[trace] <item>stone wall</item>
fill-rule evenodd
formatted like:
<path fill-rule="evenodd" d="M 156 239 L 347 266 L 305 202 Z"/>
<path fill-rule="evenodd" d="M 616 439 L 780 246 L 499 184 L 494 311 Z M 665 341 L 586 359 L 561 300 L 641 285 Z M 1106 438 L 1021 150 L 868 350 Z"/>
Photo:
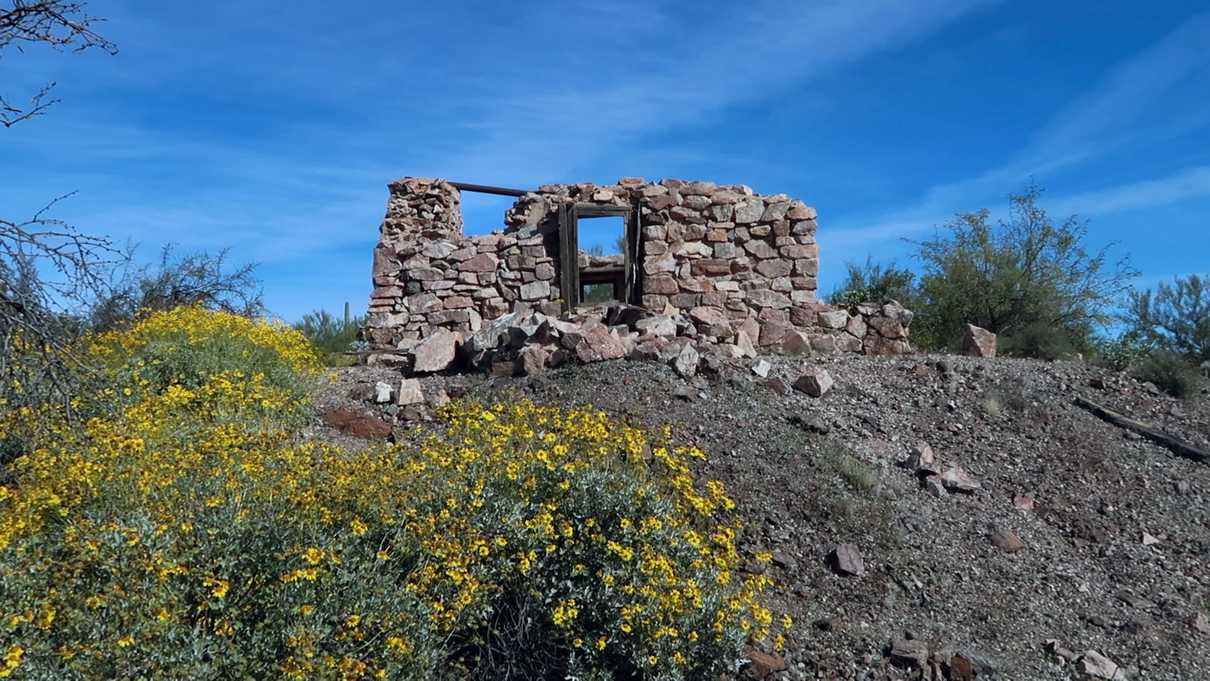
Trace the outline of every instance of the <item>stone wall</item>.
<path fill-rule="evenodd" d="M 692 320 L 695 334 L 714 342 L 735 342 L 741 333 L 749 343 L 769 348 L 894 354 L 911 351 L 906 335 L 912 314 L 897 305 L 861 305 L 839 310 L 816 300 L 819 257 L 816 210 L 784 194 L 760 196 L 747 186 L 668 180 L 652 182 L 626 177 L 614 185 L 545 185 L 519 198 L 505 216 L 505 228 L 485 236 L 463 236 L 459 191 L 446 181 L 409 177 L 391 184 L 387 213 L 374 254 L 374 286 L 369 309 L 369 338 L 375 346 L 408 349 L 440 328 L 468 335 L 509 311 L 534 310 L 551 316 L 560 314 L 559 210 L 569 204 L 638 208 L 637 282 L 634 302 L 656 314 L 681 314 Z"/>

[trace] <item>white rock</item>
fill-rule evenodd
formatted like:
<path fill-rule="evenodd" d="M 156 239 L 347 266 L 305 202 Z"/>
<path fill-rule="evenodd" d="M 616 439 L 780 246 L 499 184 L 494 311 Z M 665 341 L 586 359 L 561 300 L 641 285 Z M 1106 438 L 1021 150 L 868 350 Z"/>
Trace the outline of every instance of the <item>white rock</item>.
<path fill-rule="evenodd" d="M 397 404 L 403 406 L 423 403 L 425 400 L 419 380 L 412 378 L 402 380 L 397 396 Z"/>
<path fill-rule="evenodd" d="M 762 378 L 767 378 L 772 367 L 768 361 L 761 359 L 754 364 L 751 369 L 754 374 Z"/>
<path fill-rule="evenodd" d="M 385 382 L 380 381 L 375 384 L 374 402 L 381 404 L 390 402 L 392 395 L 392 386 Z"/>

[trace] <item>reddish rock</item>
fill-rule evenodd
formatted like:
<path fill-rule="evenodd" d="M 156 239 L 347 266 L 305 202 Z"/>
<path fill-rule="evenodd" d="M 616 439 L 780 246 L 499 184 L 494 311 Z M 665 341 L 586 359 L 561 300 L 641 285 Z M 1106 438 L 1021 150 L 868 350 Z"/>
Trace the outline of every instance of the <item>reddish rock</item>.
<path fill-rule="evenodd" d="M 619 338 L 609 332 L 608 328 L 603 325 L 597 324 L 586 331 L 574 348 L 575 353 L 580 362 L 587 363 L 622 358 L 626 353 L 626 347 Z"/>
<path fill-rule="evenodd" d="M 1024 495 L 1018 495 L 1013 497 L 1013 505 L 1016 509 L 1027 512 L 1035 509 L 1035 501 L 1032 496 Z"/>
<path fill-rule="evenodd" d="M 414 363 L 412 368 L 415 373 L 427 373 L 443 371 L 453 364 L 455 357 L 458 338 L 456 334 L 444 329 L 439 329 L 435 332 L 421 341 L 413 350 Z"/>
<path fill-rule="evenodd" d="M 385 440 L 391 433 L 391 427 L 381 419 L 371 416 L 359 414 L 345 407 L 337 407 L 325 413 L 321 419 L 324 424 L 346 435 L 369 440 Z"/>
<path fill-rule="evenodd" d="M 982 328 L 968 324 L 964 341 L 964 353 L 969 356 L 991 358 L 996 356 L 997 339 L 996 334 Z"/>
<path fill-rule="evenodd" d="M 857 548 L 851 544 L 842 544 L 835 547 L 829 555 L 829 562 L 833 570 L 838 574 L 850 576 L 861 576 L 866 572 L 863 560 Z"/>
<path fill-rule="evenodd" d="M 496 271 L 498 266 L 498 260 L 497 256 L 491 253 L 481 253 L 463 261 L 458 264 L 458 270 L 464 272 L 484 273 Z"/>
<path fill-rule="evenodd" d="M 821 367 L 808 367 L 794 382 L 793 387 L 812 397 L 819 398 L 828 392 L 834 385 L 834 381 L 828 372 Z"/>
<path fill-rule="evenodd" d="M 721 309 L 715 307 L 700 306 L 692 308 L 689 312 L 689 316 L 697 323 L 699 331 L 706 335 L 717 338 L 729 338 L 733 333 L 728 318 Z"/>
<path fill-rule="evenodd" d="M 783 658 L 754 649 L 749 648 L 744 651 L 744 656 L 749 662 L 744 671 L 747 678 L 757 681 L 768 679 L 774 675 L 787 670 L 787 664 Z"/>

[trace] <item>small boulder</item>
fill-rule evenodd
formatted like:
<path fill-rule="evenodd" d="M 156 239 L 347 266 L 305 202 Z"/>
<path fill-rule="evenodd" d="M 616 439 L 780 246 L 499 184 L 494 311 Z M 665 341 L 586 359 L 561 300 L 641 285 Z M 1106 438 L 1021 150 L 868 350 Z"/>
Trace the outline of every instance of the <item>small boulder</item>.
<path fill-rule="evenodd" d="M 819 398 L 826 394 L 834 386 L 834 382 L 828 371 L 820 367 L 808 367 L 794 382 L 793 387 L 812 397 Z"/>
<path fill-rule="evenodd" d="M 453 363 L 455 358 L 458 340 L 457 334 L 445 329 L 440 329 L 421 341 L 412 351 L 414 361 L 412 369 L 416 373 L 429 373 L 442 371 L 450 367 Z"/>
<path fill-rule="evenodd" d="M 425 400 L 419 380 L 412 378 L 402 379 L 399 389 L 396 394 L 396 403 L 401 406 L 404 406 L 423 403 Z"/>
<path fill-rule="evenodd" d="M 752 373 L 762 378 L 767 378 L 772 367 L 768 361 L 761 359 L 751 366 Z"/>
<path fill-rule="evenodd" d="M 968 494 L 972 494 L 982 487 L 980 484 L 962 468 L 957 466 L 952 466 L 939 476 L 942 482 L 949 491 Z"/>
<path fill-rule="evenodd" d="M 671 364 L 675 371 L 681 376 L 685 378 L 693 377 L 697 372 L 698 366 L 700 362 L 700 355 L 691 343 L 686 343 L 672 360 Z"/>
<path fill-rule="evenodd" d="M 865 566 L 861 555 L 856 546 L 849 544 L 840 544 L 829 553 L 829 562 L 832 569 L 838 574 L 849 576 L 862 576 L 865 572 Z"/>
<path fill-rule="evenodd" d="M 786 662 L 783 658 L 754 649 L 749 648 L 744 651 L 744 656 L 749 662 L 744 671 L 746 677 L 755 681 L 762 681 L 788 669 Z"/>
<path fill-rule="evenodd" d="M 374 402 L 380 404 L 390 403 L 392 394 L 392 386 L 388 383 L 379 381 L 375 383 L 374 398 Z"/>
<path fill-rule="evenodd" d="M 964 354 L 975 357 L 994 358 L 996 354 L 997 338 L 996 334 L 980 327 L 975 326 L 971 324 L 967 324 L 964 342 Z"/>
<path fill-rule="evenodd" d="M 1016 533 L 1006 528 L 995 528 L 990 535 L 990 542 L 997 548 L 1007 553 L 1016 553 L 1026 548 L 1023 542 Z"/>
<path fill-rule="evenodd" d="M 1120 681 L 1127 678 L 1124 671 L 1113 661 L 1096 651 L 1088 650 L 1078 659 L 1078 668 L 1086 675 L 1093 678 Z"/>

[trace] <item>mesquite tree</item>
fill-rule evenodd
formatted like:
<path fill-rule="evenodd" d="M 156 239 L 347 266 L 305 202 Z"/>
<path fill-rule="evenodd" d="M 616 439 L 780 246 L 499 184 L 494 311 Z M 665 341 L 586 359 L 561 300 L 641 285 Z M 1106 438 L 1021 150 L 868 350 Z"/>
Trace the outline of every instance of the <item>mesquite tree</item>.
<path fill-rule="evenodd" d="M 79 312 L 104 289 L 113 266 L 127 257 L 104 238 L 87 235 L 49 214 L 53 206 L 69 194 L 51 200 L 31 217 L 18 218 L 0 215 L 0 406 L 8 408 L 55 398 L 62 399 L 65 408 L 70 407 L 71 387 L 81 361 L 68 348 L 84 326 Z M 83 3 L 58 0 L 13 0 L 0 8 L 0 59 L 10 58 L 38 45 L 73 53 L 94 48 L 113 54 L 117 48 L 93 29 L 100 20 L 88 14 Z M 58 101 L 53 97 L 54 85 L 51 81 L 27 96 L 0 91 L 0 135 L 14 134 L 13 127 L 42 115 Z"/>

